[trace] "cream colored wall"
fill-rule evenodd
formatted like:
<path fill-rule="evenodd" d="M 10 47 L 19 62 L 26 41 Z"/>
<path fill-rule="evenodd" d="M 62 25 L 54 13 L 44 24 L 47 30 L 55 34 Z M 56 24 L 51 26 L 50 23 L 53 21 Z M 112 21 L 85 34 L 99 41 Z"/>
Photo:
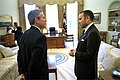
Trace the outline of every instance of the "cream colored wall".
<path fill-rule="evenodd" d="M 108 9 L 110 5 L 113 1 L 120 1 L 120 0 L 84 0 L 84 9 L 89 9 L 93 11 L 94 13 L 101 12 L 101 23 L 100 24 L 96 24 L 96 25 L 99 30 L 106 31 L 108 30 Z M 5 15 L 11 15 L 13 17 L 13 21 L 17 21 L 19 24 L 19 14 L 18 9 L 17 0 L 0 0 L 0 16 Z M 109 42 L 111 38 L 111 34 L 114 32 L 109 32 L 107 36 L 108 40 L 107 38 L 107 42 Z M 0 35 L 3 34 L 7 33 L 6 32 L 5 30 L 0 30 Z"/>
<path fill-rule="evenodd" d="M 101 12 L 101 23 L 100 24 L 96 24 L 96 25 L 98 29 L 103 31 L 103 30 L 107 31 L 108 29 L 108 9 L 110 5 L 113 1 L 116 1 L 114 0 L 84 0 L 84 8 L 85 10 L 88 9 L 92 10 L 94 13 Z"/>
<path fill-rule="evenodd" d="M 18 9 L 17 0 L 0 0 L 0 16 L 3 16 L 8 15 L 12 16 L 13 20 L 13 22 L 17 21 L 19 24 L 19 16 Z M 0 30 L 0 35 L 7 33 L 6 32 L 6 30 L 2 30 L 4 29 Z"/>
<path fill-rule="evenodd" d="M 101 12 L 101 23 L 99 24 L 95 24 L 100 31 L 107 31 L 109 32 L 108 33 L 107 36 L 107 42 L 109 43 L 112 37 L 112 34 L 117 34 L 113 32 L 108 31 L 108 21 L 108 11 L 109 7 L 112 3 L 112 2 L 116 1 L 120 1 L 120 0 L 84 0 L 84 10 L 89 9 L 93 11 L 94 13 Z"/>

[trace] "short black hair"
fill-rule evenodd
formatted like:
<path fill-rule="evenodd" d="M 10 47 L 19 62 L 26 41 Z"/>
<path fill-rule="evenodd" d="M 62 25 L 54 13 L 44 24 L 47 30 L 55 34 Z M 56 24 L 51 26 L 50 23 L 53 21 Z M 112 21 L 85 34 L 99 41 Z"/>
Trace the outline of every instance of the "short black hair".
<path fill-rule="evenodd" d="M 14 22 L 14 26 L 17 27 L 18 25 L 18 23 L 16 22 Z"/>
<path fill-rule="evenodd" d="M 84 17 L 89 16 L 90 16 L 90 20 L 93 21 L 94 17 L 94 15 L 92 11 L 90 10 L 83 10 L 85 11 L 81 11 L 80 13 L 84 13 Z"/>

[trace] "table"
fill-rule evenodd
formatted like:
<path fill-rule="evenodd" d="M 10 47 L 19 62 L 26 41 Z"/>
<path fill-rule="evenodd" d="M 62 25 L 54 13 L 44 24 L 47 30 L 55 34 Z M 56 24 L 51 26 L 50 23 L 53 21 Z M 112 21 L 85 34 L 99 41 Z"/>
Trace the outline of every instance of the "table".
<path fill-rule="evenodd" d="M 3 44 L 7 47 L 10 47 L 15 46 L 14 35 L 15 34 L 10 33 L 12 34 L 6 34 L 1 36 L 5 43 Z"/>
<path fill-rule="evenodd" d="M 111 73 L 111 71 L 103 70 L 104 71 L 99 71 L 100 78 L 101 76 L 103 79 L 104 80 L 120 80 L 120 79 L 112 78 Z"/>
<path fill-rule="evenodd" d="M 50 34 L 46 35 L 47 39 L 47 47 L 50 48 L 65 48 L 65 35 L 61 34 L 49 35 Z"/>

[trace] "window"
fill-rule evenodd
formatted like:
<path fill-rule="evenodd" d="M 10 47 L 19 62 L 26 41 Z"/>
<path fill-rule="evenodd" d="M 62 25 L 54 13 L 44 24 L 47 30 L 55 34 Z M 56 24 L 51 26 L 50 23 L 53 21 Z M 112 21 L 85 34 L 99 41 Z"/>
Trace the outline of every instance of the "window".
<path fill-rule="evenodd" d="M 32 10 L 36 9 L 36 5 L 34 4 L 32 5 L 24 4 L 25 16 L 26 26 L 26 30 L 30 28 L 31 27 L 28 20 L 28 13 Z"/>
<path fill-rule="evenodd" d="M 74 34 L 74 40 L 76 40 L 78 36 L 77 37 L 78 33 L 78 2 L 77 1 L 74 3 L 67 3 L 67 10 L 66 8 L 67 12 L 66 10 L 67 18 L 67 34 Z"/>
<path fill-rule="evenodd" d="M 58 22 L 58 9 L 57 4 L 52 5 L 46 4 L 46 18 L 47 22 L 46 26 L 49 31 L 50 26 L 51 27 L 55 27 L 55 28 L 57 31 L 59 27 Z"/>

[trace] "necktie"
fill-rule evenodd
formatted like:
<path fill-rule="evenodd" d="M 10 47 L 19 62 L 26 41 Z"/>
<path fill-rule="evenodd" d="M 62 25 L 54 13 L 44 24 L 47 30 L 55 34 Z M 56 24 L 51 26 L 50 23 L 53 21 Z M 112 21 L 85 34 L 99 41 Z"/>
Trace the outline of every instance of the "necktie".
<path fill-rule="evenodd" d="M 82 34 L 84 34 L 85 30 L 83 30 Z"/>

